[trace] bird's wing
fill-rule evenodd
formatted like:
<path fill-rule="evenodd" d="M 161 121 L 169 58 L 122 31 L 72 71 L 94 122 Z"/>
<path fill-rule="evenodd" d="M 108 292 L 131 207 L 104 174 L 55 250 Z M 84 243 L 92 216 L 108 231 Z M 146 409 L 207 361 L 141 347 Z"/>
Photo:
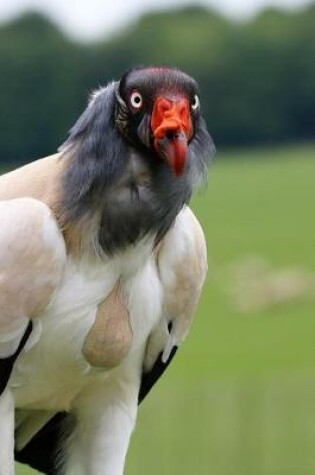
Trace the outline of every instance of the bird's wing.
<path fill-rule="evenodd" d="M 188 334 L 199 299 L 207 270 L 207 250 L 204 236 L 201 226 L 191 210 L 186 206 L 177 217 L 175 224 L 165 237 L 157 252 L 157 264 L 164 294 L 163 317 L 155 330 L 150 336 L 147 347 L 144 364 L 144 372 L 139 397 L 139 402 L 145 397 L 170 363 L 179 346 Z"/>
<path fill-rule="evenodd" d="M 15 358 L 18 354 L 21 342 L 25 333 L 29 331 L 31 319 L 36 323 L 36 318 L 48 304 L 61 277 L 66 255 L 64 239 L 50 210 L 45 204 L 32 198 L 19 198 L 0 202 L 0 347 L 0 390 L 4 388 Z"/>

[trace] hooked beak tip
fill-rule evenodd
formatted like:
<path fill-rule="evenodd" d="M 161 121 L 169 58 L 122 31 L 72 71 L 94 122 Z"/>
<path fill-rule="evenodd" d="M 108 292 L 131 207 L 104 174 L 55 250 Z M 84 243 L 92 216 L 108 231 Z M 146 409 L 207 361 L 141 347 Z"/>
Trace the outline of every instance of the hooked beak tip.
<path fill-rule="evenodd" d="M 177 178 L 182 175 L 184 170 L 187 157 L 188 147 L 188 140 L 186 135 L 183 131 L 175 133 L 171 133 L 166 134 L 163 138 L 154 140 L 154 146 L 157 152 L 169 165 Z"/>

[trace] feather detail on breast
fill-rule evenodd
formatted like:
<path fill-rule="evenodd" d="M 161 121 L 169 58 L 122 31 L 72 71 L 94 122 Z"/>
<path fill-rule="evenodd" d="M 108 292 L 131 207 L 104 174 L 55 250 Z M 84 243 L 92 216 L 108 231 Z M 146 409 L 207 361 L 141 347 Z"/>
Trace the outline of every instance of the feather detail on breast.
<path fill-rule="evenodd" d="M 114 367 L 121 363 L 121 362 L 128 352 L 132 343 L 132 329 L 130 324 L 129 313 L 127 308 L 127 304 L 118 283 L 103 303 L 99 305 L 95 322 L 91 328 L 85 340 L 83 348 L 83 354 L 87 361 L 93 366 L 109 369 Z"/>

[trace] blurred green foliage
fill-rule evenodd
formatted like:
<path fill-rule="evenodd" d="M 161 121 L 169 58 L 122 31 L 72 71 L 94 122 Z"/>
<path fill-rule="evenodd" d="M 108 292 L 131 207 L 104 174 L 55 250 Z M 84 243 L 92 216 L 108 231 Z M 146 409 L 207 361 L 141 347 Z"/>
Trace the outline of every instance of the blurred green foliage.
<path fill-rule="evenodd" d="M 294 14 L 268 9 L 251 21 L 243 24 L 232 23 L 212 11 L 199 7 L 147 14 L 138 22 L 109 40 L 88 45 L 71 42 L 49 21 L 36 13 L 28 13 L 11 23 L 0 26 L 0 161 L 26 161 L 54 152 L 64 139 L 67 131 L 85 106 L 88 92 L 114 78 L 118 78 L 125 69 L 138 64 L 167 64 L 183 68 L 197 79 L 200 85 L 204 113 L 217 145 L 242 145 L 246 144 L 302 141 L 314 138 L 315 99 L 315 5 Z"/>

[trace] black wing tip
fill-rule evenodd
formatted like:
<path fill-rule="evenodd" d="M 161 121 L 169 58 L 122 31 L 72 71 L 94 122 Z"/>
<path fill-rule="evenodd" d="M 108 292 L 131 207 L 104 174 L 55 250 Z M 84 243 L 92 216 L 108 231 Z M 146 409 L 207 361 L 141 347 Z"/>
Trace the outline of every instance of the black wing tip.
<path fill-rule="evenodd" d="M 31 319 L 28 324 L 24 334 L 15 353 L 9 357 L 3 358 L 0 359 L 0 396 L 5 390 L 13 369 L 14 364 L 19 355 L 23 349 L 32 331 L 33 325 Z"/>
<path fill-rule="evenodd" d="M 140 387 L 138 399 L 139 405 L 146 397 L 170 364 L 176 353 L 179 347 L 174 346 L 171 351 L 170 355 L 166 363 L 162 362 L 162 357 L 163 353 L 161 352 L 158 357 L 153 367 L 149 373 L 143 374 Z"/>

